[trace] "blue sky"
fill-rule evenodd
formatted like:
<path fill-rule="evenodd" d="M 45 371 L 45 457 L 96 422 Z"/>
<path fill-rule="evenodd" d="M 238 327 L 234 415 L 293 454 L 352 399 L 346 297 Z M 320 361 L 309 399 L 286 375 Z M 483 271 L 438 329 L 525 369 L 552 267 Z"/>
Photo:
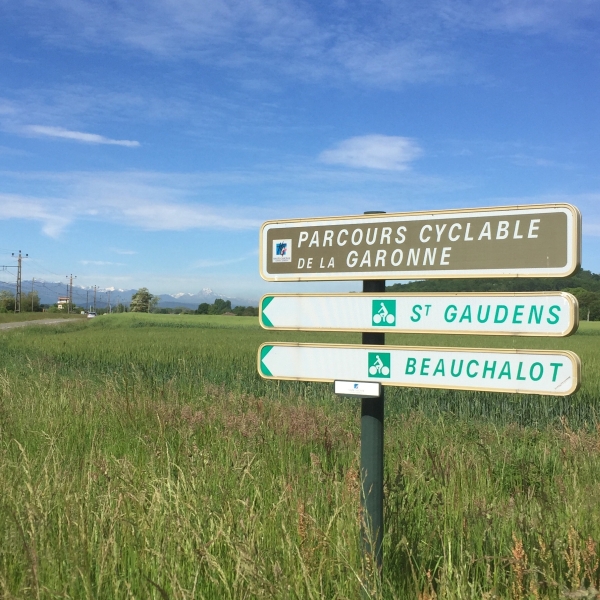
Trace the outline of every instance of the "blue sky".
<path fill-rule="evenodd" d="M 30 254 L 23 276 L 57 280 L 76 273 L 78 284 L 123 288 L 149 287 L 154 293 L 196 292 L 206 286 L 225 294 L 254 298 L 267 291 L 353 289 L 353 284 L 266 284 L 258 275 L 258 227 L 266 219 L 358 214 L 366 210 L 405 211 L 563 201 L 574 203 L 583 212 L 583 267 L 600 272 L 600 3 L 596 1 L 529 0 L 333 1 L 326 3 L 292 0 L 150 0 L 144 2 L 69 0 L 0 0 L 0 263 L 7 264 L 10 252 L 21 249 Z"/>

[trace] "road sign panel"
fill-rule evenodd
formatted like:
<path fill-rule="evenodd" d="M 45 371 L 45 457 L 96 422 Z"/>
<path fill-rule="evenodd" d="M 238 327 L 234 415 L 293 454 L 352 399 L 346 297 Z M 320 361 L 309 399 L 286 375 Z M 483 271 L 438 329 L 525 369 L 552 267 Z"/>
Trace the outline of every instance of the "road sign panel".
<path fill-rule="evenodd" d="M 259 304 L 261 325 L 267 329 L 350 331 L 365 331 L 425 333 L 537 336 L 566 336 L 576 331 L 578 323 L 578 303 L 573 295 L 561 292 L 540 293 L 506 293 L 484 294 L 471 293 L 401 294 L 272 294 L 264 296 Z"/>
<path fill-rule="evenodd" d="M 568 204 L 537 205 L 407 213 L 395 213 L 266 222 L 261 228 L 259 254 L 261 277 L 270 281 L 445 278 L 452 277 L 509 277 L 518 276 L 557 277 L 568 276 L 579 268 L 581 257 L 581 217 L 577 208 Z"/>
<path fill-rule="evenodd" d="M 580 379 L 580 362 L 577 355 L 569 351 L 478 349 L 356 345 L 334 345 L 287 343 L 268 343 L 261 346 L 258 353 L 258 371 L 263 378 L 331 382 L 338 380 L 376 381 L 383 385 L 489 391 L 551 395 L 568 395 L 578 390 Z"/>

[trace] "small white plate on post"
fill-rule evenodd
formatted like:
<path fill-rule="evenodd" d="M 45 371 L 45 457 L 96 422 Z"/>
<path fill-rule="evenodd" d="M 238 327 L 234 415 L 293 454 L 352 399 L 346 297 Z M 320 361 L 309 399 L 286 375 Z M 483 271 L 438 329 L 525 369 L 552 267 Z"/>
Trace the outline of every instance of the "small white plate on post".
<path fill-rule="evenodd" d="M 381 384 L 378 382 L 343 381 L 342 381 L 334 381 L 334 390 L 335 394 L 343 396 L 362 397 L 379 397 L 381 394 Z"/>

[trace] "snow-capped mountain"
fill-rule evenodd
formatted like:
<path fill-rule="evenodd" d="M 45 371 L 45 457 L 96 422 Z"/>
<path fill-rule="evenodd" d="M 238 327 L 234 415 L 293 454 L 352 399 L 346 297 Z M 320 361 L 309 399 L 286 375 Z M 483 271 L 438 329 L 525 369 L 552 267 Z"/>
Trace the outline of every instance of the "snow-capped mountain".
<path fill-rule="evenodd" d="M 160 299 L 159 306 L 167 308 L 172 308 L 183 307 L 196 309 L 198 305 L 205 302 L 211 304 L 218 298 L 231 301 L 232 307 L 240 305 L 245 306 L 257 306 L 257 300 L 234 297 L 230 297 L 216 292 L 209 288 L 203 288 L 200 292 L 193 294 L 184 292 L 180 292 L 172 295 L 167 294 L 159 295 Z"/>
<path fill-rule="evenodd" d="M 257 306 L 257 300 L 225 296 L 216 292 L 209 288 L 204 288 L 196 293 L 181 292 L 174 294 L 160 294 L 158 307 L 171 308 L 182 308 L 197 309 L 198 305 L 204 302 L 211 304 L 218 298 L 231 301 L 232 307 L 240 305 L 245 306 Z M 132 296 L 138 289 L 125 289 L 110 287 L 110 288 L 96 288 L 96 307 L 108 307 L 109 302 L 113 307 L 120 302 L 128 306 Z M 49 282 L 37 279 L 33 283 L 33 288 L 39 295 L 41 304 L 53 304 L 57 302 L 59 297 L 64 297 L 68 295 L 67 283 L 57 282 Z M 74 285 L 73 290 L 73 302 L 80 306 L 92 306 L 94 302 L 94 288 Z M 15 293 L 15 284 L 10 282 L 0 282 L 0 291 L 5 290 Z M 22 287 L 24 295 L 32 290 L 32 281 L 23 281 Z"/>

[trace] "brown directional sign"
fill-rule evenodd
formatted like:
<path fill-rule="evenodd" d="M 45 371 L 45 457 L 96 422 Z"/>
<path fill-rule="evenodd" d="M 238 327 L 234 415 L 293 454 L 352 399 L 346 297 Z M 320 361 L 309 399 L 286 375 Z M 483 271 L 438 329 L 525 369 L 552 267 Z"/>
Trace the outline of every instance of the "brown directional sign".
<path fill-rule="evenodd" d="M 268 221 L 261 227 L 259 255 L 261 276 L 268 281 L 375 279 L 420 279 L 462 277 L 567 277 L 578 269 L 581 261 L 581 216 L 577 208 L 568 204 L 546 204 L 425 212 L 376 214 L 340 217 Z"/>

